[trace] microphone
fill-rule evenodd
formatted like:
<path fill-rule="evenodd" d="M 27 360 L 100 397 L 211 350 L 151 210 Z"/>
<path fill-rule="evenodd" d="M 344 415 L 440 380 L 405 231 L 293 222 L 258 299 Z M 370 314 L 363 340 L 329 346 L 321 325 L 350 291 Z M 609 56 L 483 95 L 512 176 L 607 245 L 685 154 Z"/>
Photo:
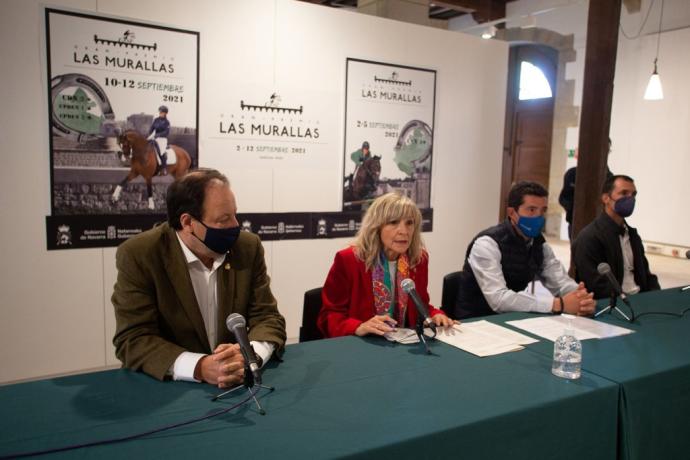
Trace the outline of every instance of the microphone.
<path fill-rule="evenodd" d="M 405 293 L 407 293 L 412 299 L 416 307 L 418 313 L 423 320 L 424 325 L 431 328 L 435 333 L 436 329 L 436 324 L 430 319 L 428 311 L 427 306 L 423 303 L 415 289 L 415 285 L 414 281 L 409 278 L 407 278 L 401 281 L 401 287 Z"/>
<path fill-rule="evenodd" d="M 253 349 L 250 344 L 248 337 L 245 318 L 240 313 L 231 313 L 226 320 L 226 325 L 228 329 L 235 338 L 236 342 L 239 344 L 241 352 L 253 375 L 255 382 L 261 384 L 261 374 L 257 359 Z"/>
<path fill-rule="evenodd" d="M 606 262 L 602 262 L 597 266 L 597 270 L 599 274 L 606 277 L 609 283 L 612 288 L 615 295 L 621 298 L 621 299 L 626 305 L 630 306 L 626 294 L 622 290 L 620 285 L 612 273 L 610 265 Z"/>
<path fill-rule="evenodd" d="M 686 251 L 686 255 L 685 253 L 686 258 L 690 259 L 690 250 Z"/>

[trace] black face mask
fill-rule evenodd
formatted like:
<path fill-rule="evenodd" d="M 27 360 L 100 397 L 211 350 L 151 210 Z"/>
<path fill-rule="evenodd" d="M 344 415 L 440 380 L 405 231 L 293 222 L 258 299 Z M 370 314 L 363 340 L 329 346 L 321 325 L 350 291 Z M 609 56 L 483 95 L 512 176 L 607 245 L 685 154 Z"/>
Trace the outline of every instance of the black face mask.
<path fill-rule="evenodd" d="M 225 254 L 233 247 L 240 234 L 240 227 L 219 228 L 209 227 L 200 220 L 196 220 L 206 228 L 206 234 L 203 240 L 194 235 L 199 240 L 212 251 L 218 254 Z"/>
<path fill-rule="evenodd" d="M 635 196 L 625 196 L 620 198 L 614 202 L 614 211 L 620 216 L 624 218 L 631 216 L 634 210 L 635 206 L 636 200 Z"/>

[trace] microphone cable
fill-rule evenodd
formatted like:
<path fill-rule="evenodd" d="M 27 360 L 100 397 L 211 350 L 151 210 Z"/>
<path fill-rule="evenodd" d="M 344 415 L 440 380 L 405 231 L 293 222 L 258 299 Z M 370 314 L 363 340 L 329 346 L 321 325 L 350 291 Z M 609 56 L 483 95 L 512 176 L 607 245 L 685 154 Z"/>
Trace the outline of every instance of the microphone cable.
<path fill-rule="evenodd" d="M 680 313 L 664 311 L 654 311 L 646 312 L 636 315 L 634 320 L 638 320 L 641 317 L 647 315 L 664 315 L 671 316 L 679 318 L 682 318 L 689 310 L 690 312 L 690 308 L 687 308 L 680 312 Z"/>
<path fill-rule="evenodd" d="M 252 398 L 258 394 L 259 390 L 253 391 L 249 388 L 249 396 L 232 406 L 213 413 L 181 422 L 164 426 L 136 434 L 96 441 L 42 450 L 4 455 L 0 455 L 0 460 L 29 457 L 68 451 L 82 448 L 98 446 L 118 443 L 136 439 L 191 424 L 212 418 L 226 413 L 239 407 L 252 400 Z"/>

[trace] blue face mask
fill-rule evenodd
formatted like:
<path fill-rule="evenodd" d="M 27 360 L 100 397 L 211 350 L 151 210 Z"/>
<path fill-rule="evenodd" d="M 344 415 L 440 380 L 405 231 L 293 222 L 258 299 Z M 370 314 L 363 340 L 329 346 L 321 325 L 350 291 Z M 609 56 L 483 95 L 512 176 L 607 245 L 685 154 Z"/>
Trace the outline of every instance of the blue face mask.
<path fill-rule="evenodd" d="M 201 242 L 214 252 L 218 254 L 225 254 L 232 248 L 239 236 L 240 232 L 240 227 L 220 228 L 209 227 L 199 220 L 198 220 L 206 229 L 206 234 L 203 240 L 197 237 Z"/>
<path fill-rule="evenodd" d="M 535 216 L 531 217 L 523 216 L 519 215 L 517 226 L 524 235 L 530 238 L 534 238 L 540 235 L 545 223 L 545 219 L 544 216 Z"/>
<path fill-rule="evenodd" d="M 615 201 L 614 206 L 614 211 L 620 216 L 624 218 L 631 216 L 634 210 L 635 205 L 636 201 L 634 196 L 624 196 Z"/>

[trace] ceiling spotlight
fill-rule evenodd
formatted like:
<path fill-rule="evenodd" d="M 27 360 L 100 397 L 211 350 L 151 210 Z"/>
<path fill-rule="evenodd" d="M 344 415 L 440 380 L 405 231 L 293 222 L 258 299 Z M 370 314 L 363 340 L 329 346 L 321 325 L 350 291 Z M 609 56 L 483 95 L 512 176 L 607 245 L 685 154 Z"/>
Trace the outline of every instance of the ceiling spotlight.
<path fill-rule="evenodd" d="M 481 37 L 482 38 L 487 40 L 492 38 L 496 35 L 497 29 L 495 26 L 490 26 L 482 32 Z"/>

